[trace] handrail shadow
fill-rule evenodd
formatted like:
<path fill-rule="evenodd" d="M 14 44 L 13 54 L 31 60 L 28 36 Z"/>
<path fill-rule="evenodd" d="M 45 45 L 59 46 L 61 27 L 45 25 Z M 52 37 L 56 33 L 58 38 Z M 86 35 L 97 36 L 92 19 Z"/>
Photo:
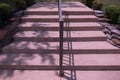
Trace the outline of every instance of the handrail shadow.
<path fill-rule="evenodd" d="M 72 45 L 71 32 L 70 27 L 69 14 L 70 13 L 66 12 L 65 17 L 65 25 L 67 29 L 66 32 L 66 36 L 64 37 L 68 38 L 66 42 L 65 40 L 64 48 L 66 48 L 69 52 L 65 54 L 64 53 L 63 60 L 63 65 L 66 66 L 74 66 L 75 65 L 74 60 L 74 54 L 72 52 Z M 68 80 L 77 80 L 76 75 L 76 71 L 75 70 L 72 70 L 68 71 L 64 71 L 64 77 L 62 77 Z"/>

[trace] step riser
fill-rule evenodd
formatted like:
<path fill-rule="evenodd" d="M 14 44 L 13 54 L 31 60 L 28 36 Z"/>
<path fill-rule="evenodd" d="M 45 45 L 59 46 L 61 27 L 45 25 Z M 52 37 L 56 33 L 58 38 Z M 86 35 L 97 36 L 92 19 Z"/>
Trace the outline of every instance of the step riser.
<path fill-rule="evenodd" d="M 59 20 L 57 19 L 52 18 L 54 19 L 46 19 L 48 18 L 44 19 L 40 19 L 28 18 L 22 18 L 22 22 L 59 22 Z M 65 20 L 63 21 L 72 22 L 97 22 L 99 20 L 96 18 L 88 18 L 84 19 L 83 17 L 83 19 L 81 18 L 77 19 L 75 18 L 73 19 Z"/>
<path fill-rule="evenodd" d="M 50 50 L 44 49 L 46 50 L 39 50 L 41 49 L 37 50 L 25 49 L 10 49 L 12 48 L 6 49 L 4 48 L 2 51 L 5 53 L 9 53 L 20 54 L 24 53 L 28 54 L 26 53 L 31 54 L 29 53 L 34 54 L 59 54 L 59 50 Z M 99 50 L 95 49 L 91 50 L 87 49 L 89 50 L 85 49 L 87 50 L 64 50 L 63 53 L 66 54 L 72 53 L 73 54 L 120 54 L 120 50 L 116 50 L 112 49 L 114 50 L 110 49 L 102 50 L 103 49 Z"/>
<path fill-rule="evenodd" d="M 23 14 L 28 15 L 58 15 L 58 12 L 56 11 L 50 11 L 52 12 L 48 11 L 43 12 L 45 11 L 25 11 L 25 13 Z M 72 12 L 68 11 L 70 12 L 64 12 L 63 10 L 63 15 L 94 15 L 94 12 L 93 11 L 89 12 L 91 11 L 85 12 L 86 11 L 81 12 L 77 11 L 79 12 L 75 11 L 77 12 L 71 11 Z"/>
<path fill-rule="evenodd" d="M 20 27 L 19 25 L 19 30 L 22 31 L 41 31 L 39 30 L 44 31 L 59 31 L 59 28 L 57 27 Z M 64 30 L 67 31 L 95 31 L 102 30 L 101 27 L 96 26 L 94 27 L 90 26 L 92 27 L 74 27 L 66 28 L 65 26 Z"/>
<path fill-rule="evenodd" d="M 0 65 L 0 70 L 59 70 L 62 68 L 59 66 L 43 66 L 35 65 L 37 66 L 27 65 Z M 105 70 L 110 71 L 119 71 L 120 70 L 120 66 L 118 65 L 119 66 L 114 66 L 110 65 L 108 66 L 63 66 L 62 69 L 65 70 L 75 70 L 88 71 L 107 71 Z"/>
<path fill-rule="evenodd" d="M 15 40 L 18 41 L 27 41 L 40 42 L 59 42 L 59 38 L 36 38 L 38 37 L 32 38 L 33 37 L 29 38 L 24 37 L 22 38 L 18 37 L 14 37 Z M 108 39 L 105 37 L 92 37 L 88 38 L 90 37 L 86 38 L 88 37 L 84 38 L 86 37 L 81 38 L 77 37 L 79 38 L 64 38 L 64 42 L 73 41 L 106 41 Z"/>

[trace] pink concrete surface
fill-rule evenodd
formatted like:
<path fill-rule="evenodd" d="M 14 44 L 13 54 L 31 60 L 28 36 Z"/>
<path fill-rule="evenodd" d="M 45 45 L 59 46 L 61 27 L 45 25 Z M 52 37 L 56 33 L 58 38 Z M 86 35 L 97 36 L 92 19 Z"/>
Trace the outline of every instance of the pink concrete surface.
<path fill-rule="evenodd" d="M 78 54 L 83 53 L 81 54 L 85 53 L 83 54 L 90 53 L 94 53 L 93 52 L 95 53 L 97 54 L 98 49 L 99 50 L 101 54 L 106 52 L 106 51 L 110 53 L 113 53 L 113 55 L 115 51 L 115 53 L 118 52 L 119 54 L 119 48 L 116 47 L 105 41 L 92 41 L 88 42 L 90 41 L 84 42 L 85 41 L 81 42 L 83 41 L 79 42 L 71 42 L 73 43 L 64 42 L 63 46 L 64 50 L 66 50 L 68 52 L 72 51 L 70 52 L 75 53 L 80 53 Z M 50 52 L 51 54 L 51 50 L 53 52 L 58 52 L 59 48 L 59 42 L 32 42 L 28 41 L 30 42 L 26 41 L 17 41 L 3 48 L 3 51 L 9 53 L 9 52 L 16 53 L 24 52 L 31 53 L 36 53 L 36 52 L 40 53 L 38 52 L 42 53 L 46 52 L 48 53 Z M 94 51 L 92 52 L 89 51 Z M 71 45 L 73 46 L 70 46 Z M 84 52 L 81 52 L 82 51 Z"/>
<path fill-rule="evenodd" d="M 42 22 L 30 22 L 24 23 L 25 22 L 22 23 L 18 26 L 23 27 L 58 27 L 59 25 L 59 23 L 52 23 L 46 22 L 48 23 Z M 96 27 L 100 27 L 102 26 L 98 23 L 94 22 L 72 22 L 68 24 L 70 24 L 69 28 L 70 27 L 90 27 L 95 26 Z M 66 26 L 66 23 L 63 25 Z"/>
<path fill-rule="evenodd" d="M 14 36 L 17 37 L 26 38 L 24 37 L 28 38 L 26 37 L 31 38 L 55 38 L 53 37 L 59 38 L 59 32 L 57 31 L 21 31 L 23 32 L 19 32 Z M 77 37 L 75 38 L 84 37 L 106 37 L 104 33 L 100 31 L 64 31 L 64 37 L 67 38 L 69 37 L 67 37 L 69 32 L 71 33 L 68 35 L 72 36 L 69 38 L 72 38 Z"/>
<path fill-rule="evenodd" d="M 106 41 L 94 41 L 88 42 L 90 41 L 85 42 L 83 41 L 81 42 L 72 42 L 72 49 L 74 50 L 75 49 L 79 49 L 77 50 L 81 49 L 85 49 L 83 50 L 88 49 L 97 49 L 95 50 L 100 49 L 102 50 L 107 49 L 120 49 L 112 45 Z M 64 44 L 68 44 L 66 43 L 68 42 L 64 43 Z"/>
<path fill-rule="evenodd" d="M 120 75 L 119 77 L 120 71 L 65 71 L 65 75 L 64 77 L 60 77 L 58 76 L 59 72 L 60 71 L 37 71 L 39 70 L 35 71 L 37 70 L 33 71 L 28 70 L 24 71 L 19 71 L 17 70 L 13 71 L 1 70 L 0 73 L 1 71 L 1 75 L 0 80 L 37 80 L 35 79 L 39 80 L 37 79 L 44 80 L 120 80 Z"/>
<path fill-rule="evenodd" d="M 59 42 L 34 42 L 20 41 L 22 42 L 17 41 L 13 43 L 4 48 L 4 49 L 8 47 L 12 49 L 57 49 L 59 45 Z M 90 49 L 98 49 L 102 50 L 107 49 L 120 49 L 112 45 L 107 42 L 103 41 L 95 41 L 93 42 L 74 42 L 70 43 L 72 44 L 72 49 L 74 50 L 75 49 L 79 50 L 80 49 L 85 49 L 83 50 L 87 49 L 85 50 Z M 64 42 L 64 46 L 65 45 L 68 47 L 64 48 L 67 49 L 69 47 L 68 44 L 68 42 Z"/>
<path fill-rule="evenodd" d="M 51 3 L 47 2 L 49 3 L 44 2 L 42 3 L 38 3 L 28 8 L 27 11 L 58 11 L 58 7 L 57 3 L 53 2 L 54 3 Z M 93 10 L 87 7 L 81 3 L 79 2 L 65 2 L 64 4 L 63 2 L 62 9 L 64 11 L 74 11 L 72 12 L 77 11 L 79 10 L 80 11 L 93 11 Z"/>
<path fill-rule="evenodd" d="M 18 54 L 14 54 L 8 53 L 10 54 L 6 54 L 0 55 L 0 66 L 1 64 L 6 65 L 39 65 L 43 66 L 41 65 L 48 66 L 52 66 L 57 65 L 55 66 L 59 65 L 59 55 L 57 54 L 52 53 L 54 54 L 28 54 L 24 53 Z"/>
<path fill-rule="evenodd" d="M 40 22 L 25 22 L 27 23 L 24 22 L 22 23 L 18 26 L 18 27 L 20 31 L 37 31 L 41 30 L 45 31 L 43 30 L 50 31 L 58 31 L 59 29 L 58 25 L 60 24 L 57 23 L 52 23 L 52 22 L 50 23 L 46 22 L 48 23 L 42 22 L 44 23 Z M 88 31 L 92 30 L 95 31 L 103 29 L 102 28 L 100 24 L 95 22 L 71 22 L 70 24 L 69 22 L 69 27 L 68 29 L 65 22 L 64 25 L 64 29 L 66 30 L 70 29 L 72 31 Z"/>
<path fill-rule="evenodd" d="M 119 62 L 120 56 L 120 49 L 110 44 L 106 41 L 80 41 L 78 42 L 74 41 L 70 41 L 68 42 L 64 42 L 63 46 L 64 48 L 64 53 L 68 53 L 63 55 L 63 64 L 66 66 L 94 66 L 119 66 L 120 64 L 120 60 Z M 27 66 L 31 65 L 35 65 L 44 66 L 44 65 L 49 66 L 59 65 L 59 42 L 46 42 L 26 41 L 14 41 L 14 42 L 7 46 L 2 49 L 4 53 L 5 54 L 0 54 L 0 65 L 19 65 L 27 65 Z M 57 70 L 6 70 L 0 70 L 0 80 L 120 80 L 120 71 L 103 71 L 99 70 L 93 71 L 83 71 L 75 70 L 77 71 L 72 70 L 66 71 L 66 69 L 64 73 L 65 73 L 64 77 L 57 76 L 59 75 L 59 71 Z M 71 36 L 74 37 L 84 37 L 88 38 L 105 36 L 100 30 L 92 31 L 91 28 L 101 28 L 101 25 L 96 22 L 97 20 L 95 22 L 89 21 L 92 19 L 90 18 L 97 19 L 97 17 L 91 14 L 87 15 L 74 15 L 68 16 L 69 18 L 74 19 L 79 19 L 83 20 L 83 22 L 78 22 L 76 21 L 69 23 L 69 27 L 78 29 L 78 27 L 87 28 L 89 28 L 89 32 L 82 29 L 77 31 L 71 31 Z M 24 22 L 19 25 L 19 28 L 23 26 L 23 31 L 25 26 L 26 30 L 28 28 L 28 32 L 23 32 L 16 34 L 16 36 L 23 37 L 33 37 L 37 39 L 38 36 L 41 35 L 45 37 L 58 37 L 58 31 L 57 33 L 52 31 L 52 32 L 48 30 L 44 30 L 38 27 L 45 27 L 50 29 L 51 28 L 56 27 L 58 28 L 59 23 L 48 22 L 50 23 L 42 22 L 44 23 L 37 21 L 39 22 Z M 57 10 L 57 4 L 55 3 L 48 3 L 42 2 L 44 3 L 37 3 L 31 7 L 27 8 L 26 12 L 31 12 L 33 11 L 37 13 L 38 12 L 56 12 Z M 93 12 L 93 10 L 78 2 L 67 2 L 62 5 L 63 12 Z M 27 19 L 29 20 L 42 18 L 42 20 L 47 18 L 50 19 L 58 19 L 58 15 L 36 15 L 30 14 L 32 15 L 27 15 L 23 17 L 23 19 Z M 89 19 L 88 22 L 84 22 L 84 18 L 85 19 Z M 39 30 L 38 32 L 34 31 L 35 28 Z M 45 32 L 44 34 L 40 34 L 41 31 Z M 63 24 L 68 28 L 67 24 Z M 29 31 L 30 27 L 31 31 Z M 31 27 L 34 27 L 34 29 L 32 28 Z M 67 33 L 64 34 L 67 35 Z"/>
<path fill-rule="evenodd" d="M 75 66 L 81 66 L 79 65 L 83 66 L 81 65 L 90 66 L 88 65 L 92 66 L 96 65 L 101 66 L 108 66 L 108 65 L 112 66 L 116 65 L 120 65 L 120 60 L 119 62 L 120 56 L 120 54 L 106 54 L 108 55 L 100 54 L 87 54 L 89 55 L 81 54 L 82 55 L 77 54 L 75 55 L 74 56 L 74 60 L 73 60 L 75 64 Z"/>
<path fill-rule="evenodd" d="M 23 19 L 58 19 L 59 16 L 57 15 L 27 15 L 23 17 L 21 18 Z M 86 18 L 88 19 L 91 18 L 96 19 L 97 17 L 93 15 L 71 15 L 67 17 L 70 19 L 81 19 L 79 18 L 83 19 L 87 19 Z M 66 16 L 63 16 L 64 19 Z"/>
<path fill-rule="evenodd" d="M 39 66 L 37 65 L 42 66 L 58 66 L 59 64 L 59 54 L 53 54 L 55 53 L 49 54 L 50 53 L 38 54 L 28 54 L 24 53 L 18 54 L 14 54 L 8 53 L 10 54 L 6 54 L 0 55 L 0 64 L 7 65 L 34 65 Z M 109 66 L 107 65 L 112 66 L 118 66 L 116 65 L 120 64 L 120 61 L 118 59 L 120 58 L 120 54 L 106 54 L 108 55 L 100 54 L 73 54 L 73 57 L 70 57 L 69 54 L 64 54 L 63 59 L 63 65 L 65 66 L 69 66 L 74 63 L 74 65 L 71 65 L 72 66 Z"/>
<path fill-rule="evenodd" d="M 57 16 L 55 15 L 28 15 L 21 18 L 22 23 L 23 22 L 58 22 L 59 18 L 57 14 Z M 96 16 L 92 15 L 70 15 L 70 17 L 69 15 L 67 19 L 67 16 L 63 16 L 64 21 L 75 22 L 97 22 L 98 20 L 98 18 Z"/>

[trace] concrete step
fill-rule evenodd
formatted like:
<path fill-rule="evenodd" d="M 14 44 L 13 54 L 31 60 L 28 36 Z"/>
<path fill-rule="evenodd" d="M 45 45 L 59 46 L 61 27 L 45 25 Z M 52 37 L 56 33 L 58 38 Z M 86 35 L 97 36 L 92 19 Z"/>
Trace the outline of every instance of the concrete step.
<path fill-rule="evenodd" d="M 46 66 L 42 65 L 0 65 L 0 70 L 35 70 L 44 71 L 42 70 L 46 71 L 55 70 L 53 71 L 58 70 L 60 70 L 61 67 L 59 66 L 52 65 L 54 66 L 50 65 L 44 65 Z M 98 66 L 94 65 L 92 66 L 90 65 L 86 66 L 64 66 L 62 67 L 64 71 L 65 70 L 69 71 L 67 70 L 71 71 L 75 70 L 76 71 L 120 71 L 120 65 L 106 65 L 108 66 L 100 65 L 102 66 L 96 65 Z"/>
<path fill-rule="evenodd" d="M 58 22 L 59 17 L 57 16 L 59 15 L 27 15 L 21 18 L 22 22 Z M 69 16 L 68 14 L 67 16 L 63 16 L 64 21 L 71 22 L 94 22 L 98 21 L 97 17 L 93 15 L 71 15 Z"/>
<path fill-rule="evenodd" d="M 51 11 L 35 11 L 33 10 L 29 11 L 31 10 L 27 10 L 23 13 L 26 15 L 58 15 L 58 11 L 57 10 Z M 91 9 L 91 11 L 81 11 L 83 10 L 79 11 L 81 10 L 77 11 L 69 11 L 65 10 L 61 12 L 63 12 L 63 15 L 94 15 L 94 13 Z"/>
<path fill-rule="evenodd" d="M 31 70 L 27 70 L 23 71 L 17 70 L 0 70 L 2 71 L 0 72 L 5 74 L 1 74 L 1 78 L 0 76 L 1 80 L 7 79 L 5 80 L 17 80 L 15 79 L 20 80 L 35 80 L 37 77 L 37 79 L 48 80 L 89 80 L 87 79 L 92 80 L 119 80 L 120 78 L 119 73 L 120 75 L 120 71 L 75 71 L 73 70 L 69 71 L 65 71 L 65 75 L 62 77 L 59 76 L 59 71 L 57 70 L 52 71 L 44 70 L 46 71 L 33 70 L 35 71 Z M 4 78 L 5 75 L 8 75 L 8 73 L 11 73 L 12 76 L 7 76 Z"/>
<path fill-rule="evenodd" d="M 50 3 L 46 2 L 39 2 L 41 3 L 36 3 L 36 4 L 28 8 L 27 9 L 25 12 L 26 15 L 58 15 L 58 3 L 54 2 L 48 2 Z M 65 2 L 63 3 L 62 4 L 62 9 L 64 16 L 65 14 L 72 15 L 93 15 L 94 14 L 93 10 L 78 2 L 73 2 L 75 3 L 71 2 Z"/>
<path fill-rule="evenodd" d="M 1 70 L 7 69 L 12 70 L 10 69 L 19 70 L 59 70 L 60 66 L 59 68 L 59 54 L 25 54 L 27 53 L 15 54 L 10 53 L 8 54 L 1 54 L 0 57 L 0 70 L 3 69 Z M 80 54 L 82 55 L 76 54 L 64 54 L 63 57 L 63 67 L 64 65 L 63 69 L 68 70 L 92 70 L 90 71 L 99 70 L 120 70 L 120 67 L 118 68 L 119 65 L 117 64 L 120 64 L 120 61 L 118 59 L 120 58 L 120 54 L 105 54 L 107 55 L 103 54 Z"/>
<path fill-rule="evenodd" d="M 64 50 L 64 54 L 72 53 L 75 54 L 118 54 L 120 53 L 120 49 L 112 45 L 105 41 L 94 41 L 88 42 L 90 41 L 86 42 L 83 41 L 79 42 L 64 42 L 63 46 Z M 24 41 L 17 41 L 3 48 L 2 51 L 6 53 L 16 53 L 14 54 L 21 53 L 27 53 L 38 54 L 53 53 L 58 54 L 59 52 L 59 42 L 32 42 L 26 41 L 28 42 Z"/>
<path fill-rule="evenodd" d="M 0 57 L 0 64 L 5 65 L 34 65 L 49 66 L 54 66 L 57 65 L 55 66 L 59 65 L 59 55 L 57 54 L 25 54 L 27 53 L 15 54 L 11 53 L 7 54 L 3 53 L 5 54 L 1 54 Z"/>
<path fill-rule="evenodd" d="M 57 31 L 20 31 L 22 32 L 18 32 L 14 37 L 15 40 L 18 41 L 31 41 L 42 42 L 46 42 L 44 41 L 49 42 L 55 42 L 59 41 L 59 32 Z M 107 40 L 106 36 L 103 32 L 99 31 L 64 31 L 64 41 L 106 41 Z"/>
<path fill-rule="evenodd" d="M 43 23 L 37 22 L 24 22 L 22 23 L 18 26 L 18 27 L 20 31 L 38 31 L 42 30 L 45 31 L 43 30 L 48 31 L 58 31 L 59 29 L 58 25 L 59 27 L 59 23 L 49 23 L 41 22 Z M 64 23 L 64 30 L 77 31 L 85 31 L 83 30 L 87 31 L 100 30 L 102 30 L 102 28 L 100 24 L 95 22 L 73 22 L 75 23 L 71 23 L 67 24 L 69 23 Z"/>

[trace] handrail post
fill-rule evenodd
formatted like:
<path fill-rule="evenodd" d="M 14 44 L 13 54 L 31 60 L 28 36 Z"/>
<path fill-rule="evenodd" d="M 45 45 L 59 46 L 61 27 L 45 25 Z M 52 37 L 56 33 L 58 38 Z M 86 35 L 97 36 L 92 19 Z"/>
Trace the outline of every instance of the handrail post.
<path fill-rule="evenodd" d="M 60 56 L 60 64 L 59 62 L 60 66 L 60 76 L 63 76 L 64 75 L 63 64 L 63 27 L 64 21 L 60 21 L 59 23 L 60 27 L 60 31 L 59 33 L 60 39 L 60 44 L 59 42 L 60 46 L 59 53 L 60 51 L 59 55 L 60 54 L 59 58 Z"/>
<path fill-rule="evenodd" d="M 60 0 L 58 0 L 58 5 L 59 19 L 59 39 L 60 37 L 59 41 L 60 39 L 59 43 L 59 47 L 60 45 L 59 50 L 59 61 L 60 69 L 60 73 L 59 71 L 60 76 L 63 76 L 64 75 L 63 64 L 63 33 L 64 21 L 62 17 L 62 1 Z"/>

